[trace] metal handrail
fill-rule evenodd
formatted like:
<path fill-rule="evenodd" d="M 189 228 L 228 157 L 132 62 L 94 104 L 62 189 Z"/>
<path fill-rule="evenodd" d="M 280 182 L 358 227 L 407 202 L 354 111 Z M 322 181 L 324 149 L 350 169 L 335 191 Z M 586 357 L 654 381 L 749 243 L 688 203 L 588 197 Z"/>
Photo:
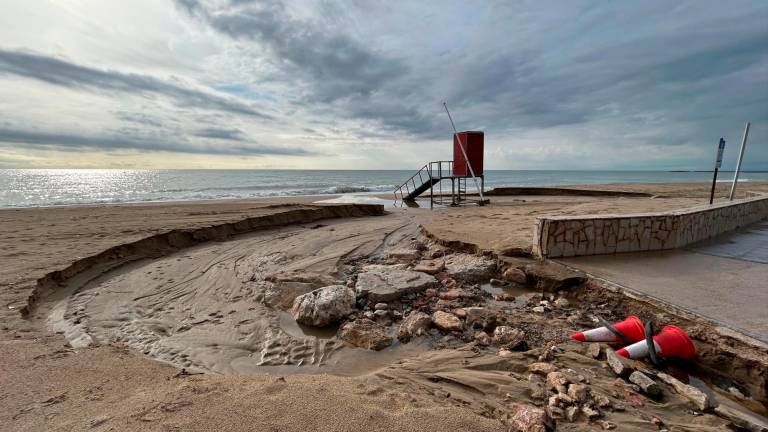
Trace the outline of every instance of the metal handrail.
<path fill-rule="evenodd" d="M 426 173 L 426 178 L 430 180 L 451 177 L 453 174 L 453 161 L 433 161 L 422 166 L 418 171 L 402 184 L 394 189 L 393 193 L 397 201 L 397 193 L 399 192 L 401 201 L 407 195 L 411 193 L 409 183 L 413 185 L 414 191 L 422 184 L 426 183 L 422 175 L 422 171 Z M 421 183 L 417 184 L 414 179 L 418 176 Z M 437 172 L 437 176 L 434 176 L 435 172 Z M 404 188 L 407 193 L 403 193 Z M 447 165 L 445 169 L 443 164 Z"/>

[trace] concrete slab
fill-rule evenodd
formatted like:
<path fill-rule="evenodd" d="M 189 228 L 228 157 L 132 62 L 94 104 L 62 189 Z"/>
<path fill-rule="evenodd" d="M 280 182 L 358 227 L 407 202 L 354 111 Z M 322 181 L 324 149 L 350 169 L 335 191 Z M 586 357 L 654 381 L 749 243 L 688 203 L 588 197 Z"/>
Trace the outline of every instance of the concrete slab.
<path fill-rule="evenodd" d="M 562 259 L 558 261 L 665 302 L 687 310 L 764 342 L 768 342 L 768 222 L 761 222 L 746 229 L 680 250 L 580 257 Z"/>

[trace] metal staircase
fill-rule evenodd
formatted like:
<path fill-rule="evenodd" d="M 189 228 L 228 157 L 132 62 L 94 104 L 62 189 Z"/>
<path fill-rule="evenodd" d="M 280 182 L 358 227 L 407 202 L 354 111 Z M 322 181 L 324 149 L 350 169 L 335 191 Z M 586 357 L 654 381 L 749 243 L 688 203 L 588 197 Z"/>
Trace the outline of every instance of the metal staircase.
<path fill-rule="evenodd" d="M 434 161 L 426 164 L 417 171 L 414 175 L 401 185 L 394 189 L 395 198 L 404 201 L 414 201 L 416 198 L 429 189 L 431 198 L 434 197 L 433 187 L 443 179 L 452 178 L 453 166 L 453 161 Z"/>

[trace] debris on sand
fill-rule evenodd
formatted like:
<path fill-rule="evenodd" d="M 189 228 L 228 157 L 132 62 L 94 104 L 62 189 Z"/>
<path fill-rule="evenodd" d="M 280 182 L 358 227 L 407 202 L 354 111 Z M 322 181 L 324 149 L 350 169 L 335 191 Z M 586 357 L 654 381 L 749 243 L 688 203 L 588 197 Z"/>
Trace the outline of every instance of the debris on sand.
<path fill-rule="evenodd" d="M 555 430 L 555 422 L 545 410 L 532 406 L 534 405 L 514 403 L 511 408 L 511 417 L 510 422 L 513 431 L 526 432 L 546 432 Z"/>
<path fill-rule="evenodd" d="M 466 254 L 454 254 L 447 257 L 445 261 L 445 267 L 446 271 L 452 278 L 461 280 L 471 283 L 477 283 L 490 280 L 494 276 L 496 269 L 496 262 L 492 259 L 485 257 Z"/>
<path fill-rule="evenodd" d="M 388 335 L 385 327 L 373 321 L 366 319 L 360 319 L 348 322 L 341 327 L 339 331 L 340 338 L 351 345 L 362 348 L 378 351 L 383 349 L 391 345 L 393 341 L 392 337 Z"/>
<path fill-rule="evenodd" d="M 696 408 L 702 411 L 705 411 L 713 409 L 719 405 L 718 402 L 708 395 L 697 388 L 684 383 L 673 377 L 664 373 L 659 373 L 657 376 L 660 380 L 673 387 L 676 392 L 682 396 L 690 400 Z"/>
<path fill-rule="evenodd" d="M 428 314 L 418 311 L 414 311 L 409 313 L 400 325 L 398 335 L 398 339 L 402 342 L 409 342 L 413 337 L 425 334 L 428 330 L 432 323 L 432 319 Z"/>
<path fill-rule="evenodd" d="M 463 325 L 460 319 L 454 315 L 443 311 L 435 311 L 432 316 L 432 321 L 438 329 L 448 332 L 461 331 L 463 330 Z"/>
<path fill-rule="evenodd" d="M 356 289 L 358 297 L 367 297 L 369 301 L 374 303 L 383 302 L 389 302 L 398 299 L 407 294 L 421 292 L 435 285 L 436 281 L 434 277 L 424 273 L 408 270 L 395 268 L 394 266 L 371 266 L 363 269 L 357 276 Z"/>
<path fill-rule="evenodd" d="M 354 290 L 342 285 L 333 285 L 314 290 L 306 294 L 296 297 L 293 303 L 292 313 L 296 321 L 302 324 L 319 327 L 323 327 L 335 322 L 339 321 L 345 318 L 353 312 L 355 304 L 355 295 Z"/>

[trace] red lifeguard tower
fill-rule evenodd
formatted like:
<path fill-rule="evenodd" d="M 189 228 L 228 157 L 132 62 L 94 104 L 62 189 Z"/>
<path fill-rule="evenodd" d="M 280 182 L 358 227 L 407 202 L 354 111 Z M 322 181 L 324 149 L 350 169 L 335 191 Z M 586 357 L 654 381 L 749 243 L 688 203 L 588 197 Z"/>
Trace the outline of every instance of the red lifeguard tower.
<path fill-rule="evenodd" d="M 481 206 L 488 202 L 483 198 L 484 190 L 483 156 L 484 152 L 484 131 L 466 131 L 455 133 L 453 137 L 453 161 L 434 161 L 426 164 L 404 183 L 394 190 L 395 198 L 407 202 L 414 202 L 416 198 L 428 190 L 430 194 L 430 207 L 436 202 L 440 204 L 445 204 L 444 200 L 445 196 L 442 191 L 442 180 L 451 180 L 451 198 L 450 205 L 455 206 L 459 205 L 463 202 L 475 202 Z M 479 194 L 479 200 L 469 199 L 467 193 L 467 178 L 472 179 Z M 436 196 L 435 188 L 439 189 Z"/>

